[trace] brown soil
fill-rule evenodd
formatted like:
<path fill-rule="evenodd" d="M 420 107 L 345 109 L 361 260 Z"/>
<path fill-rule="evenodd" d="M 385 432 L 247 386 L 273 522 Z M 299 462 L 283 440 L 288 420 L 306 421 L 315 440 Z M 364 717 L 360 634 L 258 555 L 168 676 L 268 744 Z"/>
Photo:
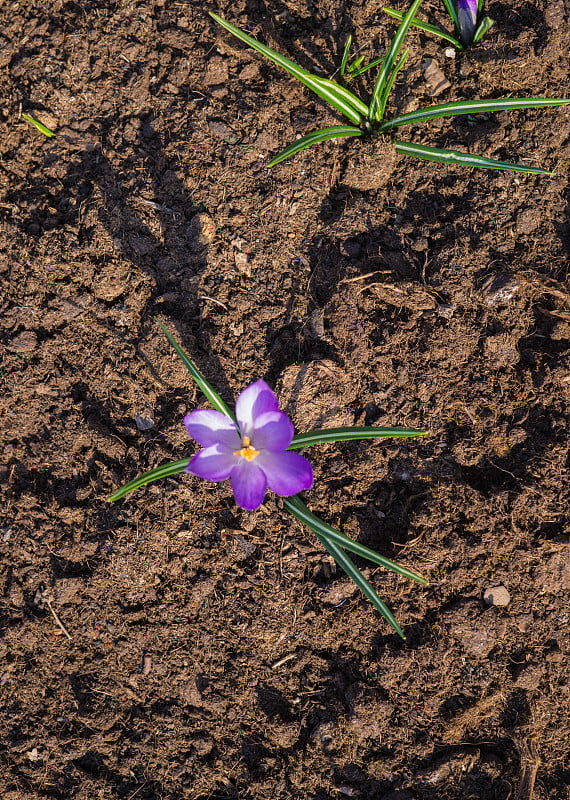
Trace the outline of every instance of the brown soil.
<path fill-rule="evenodd" d="M 375 0 L 193 1 L 157 0 L 3 0 L 0 4 L 2 313 L 2 590 L 0 786 L 3 798 L 166 800 L 363 797 L 378 800 L 562 800 L 569 796 L 570 680 L 567 405 L 569 392 L 570 114 L 564 108 L 448 120 L 403 132 L 405 138 L 548 167 L 553 178 L 447 168 L 401 157 L 382 162 L 376 189 L 351 183 L 351 172 L 376 169 L 367 144 L 331 142 L 268 171 L 266 161 L 296 136 L 335 119 L 300 86 L 217 28 L 205 14 L 213 9 L 292 57 L 332 73 L 349 31 L 370 58 L 384 48 L 394 27 Z M 253 515 L 236 508 L 229 487 L 183 477 L 156 484 L 112 507 L 106 497 L 144 469 L 192 453 L 182 415 L 203 402 L 152 317 L 168 326 L 227 399 L 261 375 L 276 387 L 300 431 L 319 425 L 370 423 L 427 427 L 425 440 L 343 444 L 312 449 L 317 484 L 305 499 L 313 510 L 357 539 L 427 575 L 432 584 L 426 589 L 375 569 L 367 573 L 408 634 L 403 643 L 273 496 Z M 411 34 L 411 57 L 393 96 L 398 109 L 431 102 L 421 62 L 434 57 L 452 86 L 436 99 L 569 95 L 570 29 L 567 2 L 489 3 L 496 25 L 479 49 L 451 60 L 429 36 Z M 48 140 L 19 116 L 22 109 L 58 131 Z M 500 585 L 492 596 L 509 605 L 488 605 L 482 595 Z"/>

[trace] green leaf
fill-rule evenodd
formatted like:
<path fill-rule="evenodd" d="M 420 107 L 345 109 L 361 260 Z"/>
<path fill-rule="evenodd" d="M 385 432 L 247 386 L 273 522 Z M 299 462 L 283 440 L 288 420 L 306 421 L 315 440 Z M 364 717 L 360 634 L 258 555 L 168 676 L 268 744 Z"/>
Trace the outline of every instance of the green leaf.
<path fill-rule="evenodd" d="M 475 167 L 507 171 L 552 175 L 553 173 L 543 169 L 511 163 L 453 150 L 441 149 L 400 141 L 394 141 L 395 148 L 398 153 L 426 160 L 469 167 Z"/>
<path fill-rule="evenodd" d="M 385 85 L 380 101 L 381 117 L 383 117 L 388 99 L 398 73 L 404 66 L 409 54 L 409 49 L 406 49 L 395 66 Z"/>
<path fill-rule="evenodd" d="M 344 80 L 346 67 L 347 66 L 350 50 L 352 43 L 352 35 L 349 35 L 345 45 L 341 62 L 340 69 L 340 74 L 341 80 Z"/>
<path fill-rule="evenodd" d="M 171 344 L 183 362 L 195 382 L 214 408 L 226 415 L 236 422 L 235 416 L 230 410 L 223 400 L 202 374 L 194 363 L 161 322 L 156 317 L 155 320 L 162 329 Z"/>
<path fill-rule="evenodd" d="M 350 79 L 351 80 L 371 69 L 383 63 L 385 58 L 378 58 L 369 64 L 364 66 L 365 67 L 350 69 Z M 364 58 L 358 58 L 354 63 L 361 62 Z"/>
<path fill-rule="evenodd" d="M 287 158 L 292 156 L 304 149 L 313 145 L 327 140 L 344 137 L 358 137 L 363 135 L 363 131 L 359 128 L 348 126 L 334 126 L 317 130 L 302 137 L 287 147 L 269 162 L 268 167 L 272 167 L 281 162 Z"/>
<path fill-rule="evenodd" d="M 473 43 L 475 44 L 480 41 L 487 31 L 491 28 L 494 23 L 494 20 L 488 17 L 484 17 L 479 24 L 474 34 L 473 39 Z"/>
<path fill-rule="evenodd" d="M 331 540 L 337 545 L 363 558 L 409 579 L 414 580 L 424 585 L 428 585 L 428 581 L 414 572 L 388 559 L 367 547 L 356 542 L 332 527 L 310 512 L 299 496 L 295 496 L 284 499 L 284 506 L 300 521 L 322 536 Z"/>
<path fill-rule="evenodd" d="M 355 427 L 353 428 L 335 428 L 319 430 L 295 435 L 289 448 L 290 450 L 299 449 L 318 444 L 372 438 L 399 437 L 414 437 L 428 432 L 413 429 L 369 427 Z M 111 496 L 110 501 L 118 500 L 134 490 L 149 483 L 184 471 L 191 459 L 191 457 L 168 463 L 147 472 L 127 483 Z"/>
<path fill-rule="evenodd" d="M 438 27 L 414 18 L 412 21 L 411 26 L 415 27 L 425 32 L 430 33 L 441 38 L 448 41 L 461 50 L 463 49 L 463 44 L 446 31 Z M 404 19 L 404 14 L 396 10 L 388 8 L 381 9 L 390 16 L 401 21 Z"/>
<path fill-rule="evenodd" d="M 109 502 L 114 502 L 121 499 L 134 490 L 154 481 L 180 473 L 184 472 L 189 463 L 192 458 L 186 458 L 178 461 L 167 463 L 142 474 L 136 478 L 124 485 L 109 498 Z"/>
<path fill-rule="evenodd" d="M 366 115 L 368 108 L 358 97 L 348 90 L 331 80 L 307 73 L 309 76 L 304 83 L 309 88 L 317 94 L 323 99 L 353 121 L 356 124 L 360 123 Z M 351 110 L 353 106 L 356 110 Z"/>
<path fill-rule="evenodd" d="M 347 117 L 355 124 L 359 124 L 368 111 L 367 106 L 353 93 L 331 80 L 313 75 L 292 61 L 266 46 L 223 19 L 213 12 L 209 12 L 211 17 L 219 24 L 239 39 L 284 69 L 320 97 Z"/>
<path fill-rule="evenodd" d="M 459 21 L 457 9 L 455 3 L 451 0 L 443 0 L 449 15 L 456 29 L 459 30 Z"/>
<path fill-rule="evenodd" d="M 333 557 L 335 561 L 346 573 L 397 633 L 405 640 L 405 637 L 395 618 L 392 613 L 386 605 L 378 596 L 371 584 L 366 580 L 360 571 L 346 554 L 343 549 L 336 545 L 334 541 L 322 533 L 310 523 L 300 519 L 293 508 L 288 507 L 288 501 L 285 501 L 285 505 L 294 516 L 312 529 L 318 539 Z"/>
<path fill-rule="evenodd" d="M 50 129 L 42 123 L 35 119 L 31 116 L 26 113 L 22 113 L 21 116 L 35 127 L 39 131 L 47 137 L 50 138 L 56 136 L 55 132 Z"/>
<path fill-rule="evenodd" d="M 361 65 L 364 60 L 364 56 L 362 55 L 361 55 L 352 62 L 348 68 L 348 70 L 351 74 L 352 75 L 359 69 Z"/>
<path fill-rule="evenodd" d="M 440 117 L 493 112 L 500 111 L 559 106 L 570 104 L 570 99 L 534 98 L 515 98 L 511 99 L 503 98 L 501 99 L 490 99 L 453 102 L 422 109 L 388 120 L 380 126 L 379 131 L 384 132 L 402 125 L 415 124 Z"/>
<path fill-rule="evenodd" d="M 298 449 L 319 444 L 347 441 L 393 437 L 404 438 L 426 435 L 427 431 L 394 427 L 356 426 L 352 427 L 345 427 L 322 429 L 294 435 L 291 445 L 288 449 Z"/>
<path fill-rule="evenodd" d="M 423 0 L 414 0 L 411 6 L 398 29 L 384 60 L 383 67 L 377 79 L 372 93 L 372 97 L 368 113 L 368 120 L 379 122 L 382 118 L 381 101 L 384 89 L 395 64 L 405 36 L 420 5 Z"/>

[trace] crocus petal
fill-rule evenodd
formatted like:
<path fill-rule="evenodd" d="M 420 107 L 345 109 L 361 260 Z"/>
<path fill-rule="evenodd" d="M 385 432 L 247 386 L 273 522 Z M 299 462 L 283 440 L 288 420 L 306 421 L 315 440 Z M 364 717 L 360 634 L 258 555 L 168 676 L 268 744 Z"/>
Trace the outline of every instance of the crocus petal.
<path fill-rule="evenodd" d="M 203 447 L 208 447 L 217 443 L 231 450 L 238 450 L 241 446 L 241 441 L 234 423 L 227 415 L 215 410 L 196 410 L 184 416 L 184 423 L 189 434 L 193 438 Z"/>
<path fill-rule="evenodd" d="M 474 35 L 477 21 L 478 11 L 478 5 L 477 0 L 457 0 L 457 10 L 459 27 L 462 39 L 470 43 Z"/>
<path fill-rule="evenodd" d="M 255 422 L 258 417 L 265 413 L 278 411 L 278 400 L 275 394 L 265 382 L 261 379 L 249 386 L 241 392 L 237 399 L 235 408 L 236 414 L 242 437 L 246 436 L 252 439 L 255 426 Z"/>
<path fill-rule="evenodd" d="M 233 455 L 232 450 L 227 449 L 218 444 L 215 444 L 200 451 L 194 455 L 185 471 L 207 480 L 216 482 L 227 479 L 239 460 L 243 460 Z"/>
<path fill-rule="evenodd" d="M 258 450 L 281 451 L 286 450 L 291 443 L 294 432 L 294 427 L 290 419 L 285 413 L 278 411 L 272 411 L 259 415 L 255 420 L 255 428 L 252 437 L 253 446 Z"/>
<path fill-rule="evenodd" d="M 264 472 L 270 489 L 280 496 L 290 496 L 312 487 L 313 483 L 313 471 L 310 462 L 298 453 L 286 451 L 278 453 L 274 453 L 267 451 L 262 451 L 254 461 Z"/>
<path fill-rule="evenodd" d="M 248 461 L 242 458 L 238 458 L 238 463 L 231 472 L 231 479 L 232 487 L 236 502 L 241 507 L 247 510 L 255 510 L 262 504 L 267 490 L 267 479 L 263 471 L 254 463 L 259 457 L 252 461 Z"/>

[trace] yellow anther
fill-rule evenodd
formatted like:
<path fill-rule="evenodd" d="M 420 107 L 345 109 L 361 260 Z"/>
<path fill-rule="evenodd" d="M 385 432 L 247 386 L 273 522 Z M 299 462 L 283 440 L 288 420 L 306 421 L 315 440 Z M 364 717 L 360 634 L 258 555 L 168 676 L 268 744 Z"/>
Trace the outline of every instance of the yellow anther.
<path fill-rule="evenodd" d="M 249 437 L 245 436 L 242 441 L 242 448 L 233 452 L 233 456 L 240 456 L 250 461 L 254 458 L 259 455 L 259 451 L 255 450 L 253 446 L 251 445 L 251 441 Z"/>

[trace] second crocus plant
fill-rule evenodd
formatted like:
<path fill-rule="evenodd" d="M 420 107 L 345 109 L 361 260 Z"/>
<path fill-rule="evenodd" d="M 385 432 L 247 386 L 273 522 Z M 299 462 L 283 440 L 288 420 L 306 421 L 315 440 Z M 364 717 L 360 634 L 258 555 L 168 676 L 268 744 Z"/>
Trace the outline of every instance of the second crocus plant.
<path fill-rule="evenodd" d="M 350 62 L 351 36 L 347 42 L 339 69 L 341 81 L 345 84 L 373 66 L 381 65 L 368 102 L 341 84 L 310 72 L 278 53 L 212 12 L 210 16 L 228 32 L 285 70 L 351 122 L 351 124 L 334 125 L 311 132 L 294 141 L 272 159 L 267 166 L 273 166 L 309 147 L 333 139 L 394 135 L 396 129 L 444 117 L 453 117 L 503 111 L 567 105 L 570 100 L 563 98 L 496 98 L 467 100 L 434 105 L 390 117 L 386 115 L 388 103 L 395 81 L 406 62 L 409 52 L 408 47 L 401 52 L 406 33 L 411 25 L 439 34 L 462 48 L 461 43 L 441 30 L 423 23 L 415 16 L 423 0 L 414 0 L 405 15 L 399 12 L 392 13 L 401 23 L 384 57 L 367 65 L 362 65 L 360 58 Z M 402 155 L 440 163 L 497 170 L 541 174 L 551 174 L 544 168 L 512 163 L 470 153 L 394 139 L 393 144 L 396 152 Z M 458 29 L 468 35 L 473 23 L 475 11 L 474 0 L 460 0 L 455 4 L 448 0 L 444 2 Z M 473 36 L 474 42 L 482 28 L 480 23 Z"/>
<path fill-rule="evenodd" d="M 438 27 L 422 21 L 414 17 L 411 23 L 412 26 L 439 37 L 451 43 L 459 50 L 463 50 L 473 45 L 477 44 L 494 23 L 491 18 L 483 15 L 483 0 L 444 0 L 445 6 L 454 27 L 454 35 Z M 390 8 L 384 8 L 383 11 L 395 19 L 402 21 L 405 15 L 403 13 Z"/>
<path fill-rule="evenodd" d="M 428 582 L 419 575 L 349 538 L 310 512 L 298 493 L 313 486 L 313 471 L 309 460 L 294 451 L 318 444 L 363 439 L 394 437 L 411 437 L 423 435 L 425 431 L 401 428 L 385 428 L 368 426 L 321 429 L 303 434 L 294 434 L 294 427 L 288 416 L 280 410 L 277 396 L 263 380 L 256 381 L 241 392 L 237 399 L 234 414 L 167 330 L 158 322 L 194 380 L 214 409 L 192 411 L 183 419 L 188 433 L 202 448 L 194 456 L 166 464 L 143 474 L 125 485 L 111 496 L 110 501 L 117 501 L 132 491 L 156 480 L 183 472 L 214 482 L 230 479 L 237 504 L 247 510 L 255 510 L 263 503 L 268 489 L 281 496 L 286 510 L 315 533 L 318 540 L 399 635 L 406 638 L 392 613 L 348 555 L 347 551 L 424 585 Z"/>

